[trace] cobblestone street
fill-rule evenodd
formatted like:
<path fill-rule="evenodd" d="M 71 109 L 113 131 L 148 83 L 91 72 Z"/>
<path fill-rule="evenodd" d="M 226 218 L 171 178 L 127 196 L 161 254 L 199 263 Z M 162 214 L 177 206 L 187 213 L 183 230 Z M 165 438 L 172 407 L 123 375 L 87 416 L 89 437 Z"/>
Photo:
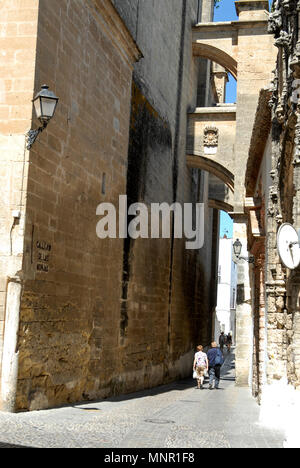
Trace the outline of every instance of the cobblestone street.
<path fill-rule="evenodd" d="M 109 399 L 98 402 L 38 412 L 13 414 L 0 413 L 0 447 L 71 448 L 283 448 L 284 435 L 263 427 L 259 423 L 259 408 L 247 388 L 237 388 L 234 383 L 234 355 L 228 356 L 223 367 L 221 389 L 210 391 L 206 382 L 204 391 L 196 390 L 194 380 L 186 380 L 165 386 L 127 396 Z"/>

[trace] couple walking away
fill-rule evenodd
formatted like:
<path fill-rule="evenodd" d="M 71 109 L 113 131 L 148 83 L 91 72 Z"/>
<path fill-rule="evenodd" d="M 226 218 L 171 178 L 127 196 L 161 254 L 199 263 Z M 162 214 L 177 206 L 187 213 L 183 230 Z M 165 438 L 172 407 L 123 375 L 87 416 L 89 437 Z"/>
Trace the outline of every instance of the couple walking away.
<path fill-rule="evenodd" d="M 198 389 L 203 389 L 204 379 L 207 371 L 209 375 L 209 389 L 212 390 L 213 388 L 213 384 L 215 381 L 215 389 L 219 388 L 221 368 L 224 362 L 223 355 L 221 351 L 218 347 L 216 342 L 213 342 L 210 349 L 207 354 L 203 352 L 203 346 L 199 345 L 197 348 L 197 352 L 195 355 L 193 368 L 194 370 L 194 378 L 196 378 L 198 383 Z"/>
<path fill-rule="evenodd" d="M 228 351 L 228 353 L 230 353 L 232 345 L 232 336 L 230 332 L 227 336 L 224 332 L 222 332 L 219 338 L 219 343 L 221 351 L 223 352 L 224 347 L 226 344 Z"/>

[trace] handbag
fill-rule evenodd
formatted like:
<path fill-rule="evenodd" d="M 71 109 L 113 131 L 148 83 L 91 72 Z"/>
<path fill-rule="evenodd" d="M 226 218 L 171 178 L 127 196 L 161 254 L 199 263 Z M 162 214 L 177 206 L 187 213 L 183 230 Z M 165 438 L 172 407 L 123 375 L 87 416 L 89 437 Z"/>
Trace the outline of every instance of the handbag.
<path fill-rule="evenodd" d="M 196 371 L 194 369 L 193 374 L 193 379 L 198 379 L 198 376 Z"/>

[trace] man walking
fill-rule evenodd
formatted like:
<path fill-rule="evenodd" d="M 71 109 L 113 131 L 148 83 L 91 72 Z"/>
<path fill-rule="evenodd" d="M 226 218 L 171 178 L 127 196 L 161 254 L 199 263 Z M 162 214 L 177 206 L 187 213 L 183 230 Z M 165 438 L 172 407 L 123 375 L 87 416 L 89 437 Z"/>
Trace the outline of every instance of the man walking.
<path fill-rule="evenodd" d="M 224 361 L 223 355 L 221 351 L 218 347 L 216 341 L 211 344 L 212 348 L 208 351 L 207 355 L 209 366 L 209 389 L 212 390 L 214 381 L 215 381 L 215 389 L 219 389 L 220 378 L 221 366 L 223 365 Z"/>
<path fill-rule="evenodd" d="M 223 352 L 224 347 L 226 343 L 226 337 L 224 332 L 221 332 L 221 334 L 219 338 L 219 343 L 221 351 Z"/>
<path fill-rule="evenodd" d="M 227 344 L 228 353 L 230 353 L 232 345 L 232 335 L 230 331 L 228 335 L 227 334 L 226 346 Z"/>

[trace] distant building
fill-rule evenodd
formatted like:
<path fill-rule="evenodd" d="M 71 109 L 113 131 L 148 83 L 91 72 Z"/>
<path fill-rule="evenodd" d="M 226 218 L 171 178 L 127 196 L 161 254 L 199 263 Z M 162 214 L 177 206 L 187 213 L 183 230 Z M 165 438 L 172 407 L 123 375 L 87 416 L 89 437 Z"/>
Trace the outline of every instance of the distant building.
<path fill-rule="evenodd" d="M 227 335 L 230 331 L 232 334 L 234 340 L 235 338 L 236 322 L 236 302 L 237 280 L 237 268 L 236 264 L 232 259 L 233 241 L 225 236 L 220 241 L 219 257 L 218 276 L 218 284 L 217 303 L 215 317 L 215 339 L 218 341 L 219 336 L 222 331 Z"/>

